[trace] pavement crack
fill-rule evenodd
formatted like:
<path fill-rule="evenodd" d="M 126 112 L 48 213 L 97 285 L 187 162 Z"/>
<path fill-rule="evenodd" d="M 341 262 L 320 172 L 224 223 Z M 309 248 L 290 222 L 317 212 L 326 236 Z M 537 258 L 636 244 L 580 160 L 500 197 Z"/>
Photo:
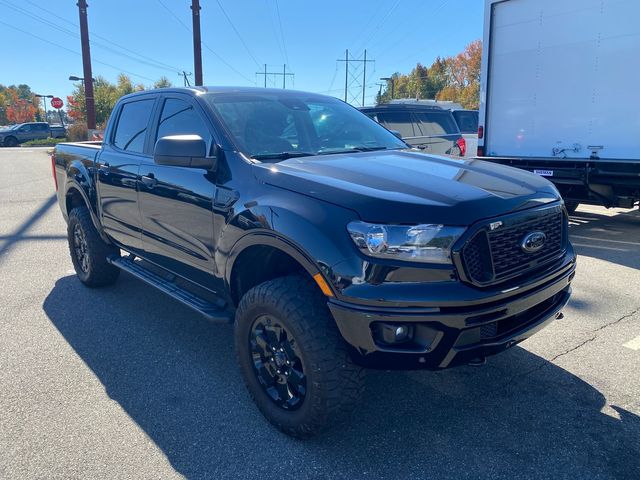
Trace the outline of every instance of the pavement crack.
<path fill-rule="evenodd" d="M 559 358 L 571 353 L 581 348 L 585 345 L 595 340 L 600 332 L 605 329 L 617 324 L 628 318 L 632 317 L 640 311 L 640 307 L 639 307 L 629 313 L 625 314 L 618 318 L 599 327 L 591 332 L 591 336 L 577 345 L 558 354 L 547 360 L 543 360 L 539 365 L 523 373 L 517 374 L 513 376 L 497 390 L 504 390 L 517 380 L 524 378 L 534 373 L 555 362 Z"/>

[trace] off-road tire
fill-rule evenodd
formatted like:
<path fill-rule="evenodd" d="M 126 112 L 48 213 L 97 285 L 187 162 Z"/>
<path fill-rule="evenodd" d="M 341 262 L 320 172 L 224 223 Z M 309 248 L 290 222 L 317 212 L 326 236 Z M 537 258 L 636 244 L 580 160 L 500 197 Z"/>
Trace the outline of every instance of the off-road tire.
<path fill-rule="evenodd" d="M 70 211 L 67 231 L 69 247 L 72 261 L 77 275 L 81 282 L 89 287 L 100 287 L 113 284 L 117 279 L 121 270 L 107 262 L 108 256 L 119 255 L 119 249 L 107 243 L 101 238 L 92 221 L 89 210 L 84 206 L 75 208 Z M 85 257 L 84 261 L 78 253 L 75 242 L 76 228 L 85 238 Z"/>
<path fill-rule="evenodd" d="M 361 396 L 364 385 L 365 370 L 354 364 L 326 304 L 326 299 L 310 279 L 300 276 L 287 276 L 265 282 L 249 290 L 242 298 L 236 313 L 235 336 L 235 346 L 242 375 L 251 396 L 264 416 L 276 427 L 288 435 L 298 438 L 310 438 L 324 429 L 348 419 Z M 302 403 L 296 410 L 290 411 L 274 403 L 261 385 L 254 367 L 250 344 L 252 324 L 264 315 L 275 318 L 294 337 L 299 356 L 303 363 L 307 389 Z"/>

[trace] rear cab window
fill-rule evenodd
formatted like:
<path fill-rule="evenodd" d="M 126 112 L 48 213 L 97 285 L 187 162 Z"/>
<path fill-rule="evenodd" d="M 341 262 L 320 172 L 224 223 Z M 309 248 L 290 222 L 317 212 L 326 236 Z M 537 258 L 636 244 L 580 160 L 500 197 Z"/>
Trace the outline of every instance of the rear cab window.
<path fill-rule="evenodd" d="M 138 100 L 126 103 L 122 106 L 117 125 L 113 137 L 113 146 L 119 149 L 129 152 L 142 154 L 144 151 L 145 141 L 151 115 L 156 98 L 150 98 L 148 99 Z"/>

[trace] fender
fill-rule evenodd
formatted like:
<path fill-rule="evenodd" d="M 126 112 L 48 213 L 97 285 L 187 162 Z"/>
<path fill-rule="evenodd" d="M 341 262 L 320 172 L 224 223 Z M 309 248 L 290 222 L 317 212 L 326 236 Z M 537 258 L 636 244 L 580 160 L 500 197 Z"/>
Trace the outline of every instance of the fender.
<path fill-rule="evenodd" d="M 292 257 L 312 276 L 320 271 L 330 285 L 335 285 L 332 270 L 333 266 L 356 254 L 354 246 L 346 230 L 346 225 L 358 215 L 350 210 L 290 192 L 279 191 L 277 195 L 263 200 L 272 200 L 271 205 L 254 202 L 250 202 L 251 207 L 236 215 L 225 227 L 216 250 L 216 264 L 220 266 L 220 273 L 226 284 L 230 285 L 231 273 L 236 259 L 246 248 L 257 245 L 271 246 L 280 250 Z"/>
<path fill-rule="evenodd" d="M 72 191 L 78 193 L 82 198 L 90 213 L 91 218 L 94 225 L 103 240 L 108 243 L 112 241 L 104 234 L 99 218 L 97 208 L 97 194 L 94 182 L 91 175 L 90 169 L 80 160 L 73 160 L 65 167 L 66 179 L 64 190 L 64 196 L 60 199 L 62 210 L 66 220 L 69 217 L 66 208 L 67 197 Z"/>

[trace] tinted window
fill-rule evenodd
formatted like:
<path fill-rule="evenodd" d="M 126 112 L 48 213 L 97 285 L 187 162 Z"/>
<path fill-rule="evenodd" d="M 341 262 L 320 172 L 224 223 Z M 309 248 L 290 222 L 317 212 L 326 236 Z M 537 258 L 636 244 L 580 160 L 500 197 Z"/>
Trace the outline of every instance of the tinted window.
<path fill-rule="evenodd" d="M 453 114 L 459 128 L 462 133 L 472 134 L 477 133 L 478 129 L 478 111 L 454 111 Z"/>
<path fill-rule="evenodd" d="M 170 98 L 166 100 L 163 107 L 156 139 L 172 135 L 178 135 L 191 134 L 198 135 L 202 138 L 209 144 L 211 136 L 203 120 L 194 109 L 192 105 L 182 100 Z"/>
<path fill-rule="evenodd" d="M 458 134 L 459 132 L 458 128 L 454 121 L 453 117 L 449 111 L 435 111 L 433 112 L 417 112 L 416 115 L 420 129 L 425 136 L 433 136 L 453 134 Z"/>
<path fill-rule="evenodd" d="M 114 146 L 127 151 L 138 153 L 143 153 L 145 139 L 152 108 L 154 103 L 154 99 L 149 99 L 124 104 L 120 116 L 114 137 Z"/>
<path fill-rule="evenodd" d="M 414 132 L 414 126 L 412 120 L 411 112 L 406 111 L 404 112 L 381 112 L 377 114 L 378 121 L 390 130 L 394 130 L 400 133 L 402 137 L 413 137 L 419 135 L 418 133 Z"/>
<path fill-rule="evenodd" d="M 336 99 L 312 95 L 295 95 L 284 93 L 210 95 L 202 97 L 211 103 L 226 128 L 231 134 L 242 150 L 250 156 L 259 157 L 287 152 L 298 152 L 302 154 L 317 155 L 330 154 L 347 150 L 388 149 L 406 148 L 406 145 L 373 121 L 352 107 Z"/>
<path fill-rule="evenodd" d="M 47 124 L 39 123 L 37 124 L 33 124 L 32 127 L 34 131 L 43 132 L 48 130 L 48 126 Z"/>
<path fill-rule="evenodd" d="M 23 125 L 19 130 L 23 132 L 28 132 L 32 131 L 32 126 L 30 125 Z"/>

